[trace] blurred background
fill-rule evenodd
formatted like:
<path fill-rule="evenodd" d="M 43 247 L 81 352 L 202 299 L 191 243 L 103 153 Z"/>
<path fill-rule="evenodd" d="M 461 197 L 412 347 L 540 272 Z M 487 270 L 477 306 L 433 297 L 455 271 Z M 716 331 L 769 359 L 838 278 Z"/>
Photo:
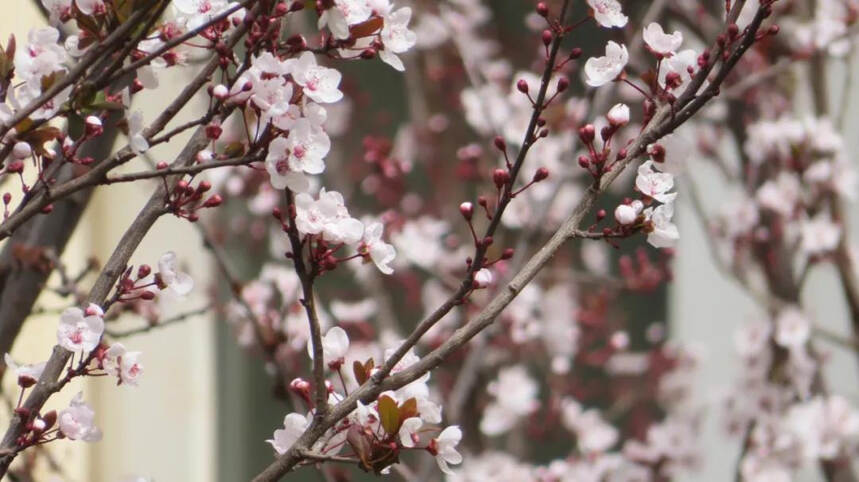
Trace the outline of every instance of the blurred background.
<path fill-rule="evenodd" d="M 48 406 L 63 408 L 80 388 L 94 407 L 105 435 L 102 442 L 94 444 L 60 442 L 49 445 L 51 458 L 63 467 L 65 481 L 115 482 L 142 475 L 156 481 L 245 481 L 272 460 L 271 448 L 264 442 L 281 423 L 287 407 L 271 398 L 271 381 L 260 360 L 240 350 L 229 327 L 214 316 L 197 316 L 185 322 L 134 337 L 132 346 L 144 354 L 145 377 L 135 390 L 119 390 L 102 380 L 88 381 L 58 395 Z M 698 346 L 704 356 L 697 382 L 698 395 L 714 402 L 701 436 L 707 458 L 701 472 L 692 480 L 711 482 L 732 480 L 740 442 L 726 439 L 717 409 L 719 397 L 741 367 L 734 353 L 734 333 L 745 321 L 764 316 L 746 294 L 716 268 L 705 242 L 706 231 L 692 211 L 681 185 L 678 201 L 681 238 L 674 264 L 675 279 L 666 293 L 659 291 L 635 306 L 640 318 L 667 322 L 672 338 Z M 71 270 L 82 267 L 90 256 L 106 257 L 150 192 L 150 184 L 132 188 L 112 187 L 99 189 L 64 256 Z M 220 290 L 217 273 L 195 230 L 186 223 L 169 217 L 159 222 L 132 259 L 132 263 L 155 263 L 162 253 L 172 249 L 192 271 L 198 288 L 182 305 L 183 311 L 208 304 L 206 290 Z M 408 80 L 384 66 L 376 65 L 374 69 L 344 68 L 368 95 L 367 105 L 385 104 L 371 128 L 357 129 L 343 142 L 355 144 L 373 128 L 392 135 L 399 120 L 407 115 Z M 848 319 L 835 272 L 829 267 L 815 270 L 802 297 L 814 318 L 832 333 L 850 338 Z M 14 347 L 13 356 L 26 362 L 46 358 L 55 341 L 56 315 L 48 314 L 30 319 Z M 831 357 L 826 376 L 848 399 L 859 400 L 859 373 L 853 353 L 824 341 L 819 348 Z M 14 0 L 6 3 L 0 21 L 2 36 L 12 33 L 23 40 L 32 26 L 47 24 L 30 0 Z M 523 20 L 527 2 L 494 1 L 490 3 L 502 38 L 515 39 L 525 31 Z M 708 205 L 717 206 L 726 193 L 712 164 L 699 163 L 692 172 Z M 151 96 L 135 103 L 151 119 L 170 100 Z M 166 73 L 161 87 L 182 85 L 188 72 L 178 69 Z M 530 52 L 517 52 L 511 39 L 511 59 L 517 67 L 525 68 L 528 62 L 516 60 Z M 830 79 L 841 79 L 850 62 L 827 66 L 834 72 Z M 848 115 L 845 132 L 859 131 L 859 115 Z M 167 156 L 183 142 L 179 140 L 158 150 L 153 157 Z M 859 212 L 851 211 L 852 237 L 859 236 Z M 859 153 L 859 136 L 847 136 L 851 155 Z M 295 480 L 322 480 L 310 471 L 303 471 Z M 850 96 L 848 112 L 857 112 L 859 95 Z M 6 377 L 6 393 L 16 393 L 13 380 Z M 800 66 L 796 73 L 799 79 L 812 74 Z M 630 10 L 649 3 L 628 1 Z M 808 473 L 802 480 L 818 480 L 816 473 Z M 585 50 L 603 41 L 594 38 Z M 56 477 L 46 472 L 44 481 Z"/>

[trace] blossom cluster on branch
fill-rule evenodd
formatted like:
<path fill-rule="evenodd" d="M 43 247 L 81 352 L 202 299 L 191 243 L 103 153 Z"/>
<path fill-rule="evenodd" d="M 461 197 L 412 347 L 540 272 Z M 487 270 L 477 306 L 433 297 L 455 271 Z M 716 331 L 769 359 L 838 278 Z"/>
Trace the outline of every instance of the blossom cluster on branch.
<path fill-rule="evenodd" d="M 708 407 L 693 392 L 702 354 L 672 340 L 667 326 L 635 306 L 657 300 L 673 277 L 671 261 L 681 236 L 674 219 L 677 203 L 691 202 L 707 224 L 713 259 L 759 303 L 765 316 L 737 336 L 744 372 L 724 402 L 726 426 L 743 443 L 737 478 L 754 481 L 784 480 L 804 465 L 818 464 L 828 480 L 845 480 L 859 441 L 859 413 L 824 383 L 825 358 L 813 343 L 816 329 L 800 295 L 809 270 L 833 260 L 839 269 L 854 325 L 859 331 L 859 287 L 844 223 L 844 203 L 856 189 L 839 117 L 831 113 L 826 79 L 813 79 L 816 116 L 798 115 L 789 85 L 767 81 L 795 64 L 848 55 L 857 8 L 852 0 L 816 0 L 812 9 L 795 0 L 655 1 L 646 6 L 615 0 L 509 2 L 525 16 L 521 29 L 506 33 L 493 2 L 477 0 L 158 0 L 41 0 L 50 24 L 0 46 L 0 174 L 3 203 L 0 261 L 36 271 L 14 309 L 0 306 L 0 347 L 8 352 L 42 289 L 60 293 L 56 347 L 46 362 L 23 365 L 4 357 L 21 390 L 0 446 L 0 475 L 30 470 L 13 463 L 20 453 L 59 439 L 97 442 L 103 435 L 82 393 L 60 412 L 46 409 L 49 399 L 76 378 L 107 376 L 126 388 L 146 383 L 132 336 L 209 312 L 229 322 L 239 345 L 263 361 L 286 414 L 267 440 L 275 457 L 253 480 L 271 482 L 307 465 L 337 479 L 342 464 L 377 474 L 397 473 L 410 480 L 445 480 L 658 481 L 693 473 L 705 456 L 695 440 Z M 94 189 L 118 184 L 147 186 L 152 194 L 105 262 L 70 275 L 61 257 L 68 236 L 52 235 L 52 250 L 24 243 L 64 216 L 76 220 Z M 169 318 L 169 305 L 181 305 L 196 283 L 174 252 L 165 253 L 154 268 L 131 258 L 156 221 L 169 216 L 194 226 L 224 281 L 206 308 Z M 716 166 L 737 196 L 722 203 L 719 214 L 709 216 L 696 188 L 695 164 L 703 162 Z M 399 93 L 366 84 L 364 71 L 404 81 L 405 114 L 396 114 Z M 154 120 L 133 108 L 151 95 L 172 99 Z M 165 70 L 186 73 L 188 83 L 166 96 Z M 143 325 L 123 333 L 114 324 L 130 317 Z M 0 298 L 14 284 L 0 268 Z M 530 445 L 554 444 L 551 458 Z M 164 146 L 177 145 L 172 158 L 161 158 Z M 247 260 L 254 273 L 238 275 Z"/>

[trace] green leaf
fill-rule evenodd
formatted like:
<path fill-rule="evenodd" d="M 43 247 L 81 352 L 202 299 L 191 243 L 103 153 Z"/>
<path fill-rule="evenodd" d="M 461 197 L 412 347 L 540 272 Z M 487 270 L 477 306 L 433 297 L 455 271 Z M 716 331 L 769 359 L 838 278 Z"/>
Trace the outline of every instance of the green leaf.
<path fill-rule="evenodd" d="M 378 399 L 378 410 L 381 420 L 382 426 L 388 434 L 396 434 L 399 429 L 399 410 L 395 401 L 391 398 L 387 396 L 383 396 Z"/>

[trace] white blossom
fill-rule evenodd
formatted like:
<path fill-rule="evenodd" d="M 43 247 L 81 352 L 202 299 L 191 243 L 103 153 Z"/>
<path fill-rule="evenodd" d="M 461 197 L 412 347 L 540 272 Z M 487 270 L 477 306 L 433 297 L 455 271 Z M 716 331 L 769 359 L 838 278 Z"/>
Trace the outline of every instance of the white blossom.
<path fill-rule="evenodd" d="M 458 426 L 448 426 L 433 440 L 431 444 L 435 453 L 436 460 L 441 470 L 447 474 L 453 473 L 447 464 L 458 464 L 462 462 L 462 455 L 455 449 L 462 437 L 462 432 Z"/>
<path fill-rule="evenodd" d="M 347 333 L 342 328 L 334 326 L 322 337 L 323 361 L 330 367 L 337 365 L 342 365 L 349 347 L 350 343 Z M 310 358 L 313 359 L 313 345 L 312 340 L 308 340 L 307 348 Z"/>
<path fill-rule="evenodd" d="M 309 194 L 301 193 L 295 196 L 296 214 L 296 225 L 300 233 L 314 235 L 321 234 L 327 241 L 352 245 L 361 240 L 364 233 L 364 225 L 357 219 L 350 217 L 341 194 L 335 191 L 327 191 L 323 188 L 320 192 L 318 199 L 314 200 Z"/>
<path fill-rule="evenodd" d="M 661 172 L 654 170 L 654 163 L 651 159 L 639 166 L 635 183 L 636 187 L 641 193 L 658 201 L 664 203 L 671 203 L 676 197 L 676 193 L 668 193 L 674 186 L 674 176 L 666 172 Z"/>
<path fill-rule="evenodd" d="M 594 57 L 587 60 L 584 69 L 586 77 L 586 82 L 589 86 L 598 87 L 615 80 L 621 73 L 627 64 L 629 56 L 626 46 L 613 41 L 609 41 L 606 47 L 606 55 L 602 57 Z"/>
<path fill-rule="evenodd" d="M 19 380 L 24 379 L 33 383 L 39 380 L 45 367 L 47 362 L 43 362 L 29 365 L 18 365 L 12 358 L 8 352 L 4 356 L 4 362 L 7 368 L 15 371 L 16 375 Z"/>
<path fill-rule="evenodd" d="M 277 453 L 282 455 L 289 450 L 310 424 L 310 420 L 306 417 L 297 413 L 290 413 L 285 416 L 283 424 L 285 428 L 275 430 L 272 439 L 266 440 L 267 443 L 271 444 Z"/>
<path fill-rule="evenodd" d="M 128 352 L 122 343 L 115 343 L 106 351 L 107 357 L 105 361 L 105 370 L 110 373 L 116 376 L 119 384 L 137 385 L 138 379 L 143 373 L 143 366 L 139 361 L 141 352 Z"/>
<path fill-rule="evenodd" d="M 57 333 L 58 344 L 69 351 L 88 353 L 95 349 L 99 344 L 104 328 L 103 313 L 97 306 L 92 305 L 86 312 L 76 307 L 67 308 L 61 315 Z"/>
<path fill-rule="evenodd" d="M 408 7 L 403 7 L 384 17 L 384 24 L 380 35 L 384 48 L 378 51 L 379 58 L 384 62 L 401 72 L 405 70 L 403 63 L 396 55 L 406 52 L 414 46 L 417 40 L 416 34 L 407 28 L 413 11 Z"/>
<path fill-rule="evenodd" d="M 69 407 L 59 412 L 58 421 L 59 430 L 68 438 L 72 440 L 81 440 L 87 442 L 96 442 L 102 439 L 102 432 L 94 425 L 95 419 L 95 413 L 93 409 L 83 401 L 82 394 L 80 391 L 70 403 Z"/>
<path fill-rule="evenodd" d="M 178 271 L 177 266 L 177 257 L 174 251 L 169 251 L 160 257 L 158 264 L 159 268 L 159 275 L 161 280 L 167 288 L 177 295 L 184 296 L 190 293 L 194 286 L 194 282 L 190 275 L 186 273 Z"/>
<path fill-rule="evenodd" d="M 774 338 L 777 344 L 783 347 L 793 349 L 799 349 L 803 347 L 810 337 L 811 325 L 806 316 L 798 308 L 786 308 L 780 312 L 776 320 L 776 328 Z"/>
<path fill-rule="evenodd" d="M 396 249 L 392 245 L 387 243 L 382 240 L 382 236 L 384 228 L 381 222 L 373 222 L 366 225 L 362 242 L 367 254 L 379 270 L 383 273 L 389 275 L 393 273 L 393 268 L 390 267 L 390 263 L 396 258 Z"/>
<path fill-rule="evenodd" d="M 674 212 L 673 203 L 669 203 L 653 208 L 649 208 L 644 211 L 646 217 L 651 223 L 652 230 L 648 235 L 647 242 L 657 248 L 670 248 L 674 247 L 679 239 L 679 232 L 677 227 L 671 222 Z"/>
<path fill-rule="evenodd" d="M 630 117 L 630 110 L 627 104 L 619 103 L 612 107 L 606 116 L 612 126 L 616 126 L 618 127 L 623 126 L 629 123 Z"/>
<path fill-rule="evenodd" d="M 618 0 L 586 0 L 593 11 L 594 19 L 602 26 L 607 28 L 618 27 L 624 27 L 628 21 L 628 17 L 623 14 L 621 5 Z"/>
<path fill-rule="evenodd" d="M 339 101 L 344 95 L 338 88 L 342 75 L 337 70 L 318 65 L 313 53 L 306 51 L 296 59 L 291 59 L 287 61 L 293 80 L 302 87 L 305 95 L 314 101 L 320 103 L 331 103 Z"/>
<path fill-rule="evenodd" d="M 673 55 L 683 42 L 682 32 L 676 31 L 671 34 L 665 33 L 662 26 L 655 22 L 653 22 L 644 28 L 643 37 L 645 42 L 651 51 L 662 56 L 669 56 Z"/>
<path fill-rule="evenodd" d="M 831 221 L 826 213 L 821 213 L 811 219 L 803 220 L 800 225 L 801 235 L 800 249 L 806 254 L 810 256 L 826 254 L 835 250 L 841 238 L 841 227 L 837 224 Z"/>

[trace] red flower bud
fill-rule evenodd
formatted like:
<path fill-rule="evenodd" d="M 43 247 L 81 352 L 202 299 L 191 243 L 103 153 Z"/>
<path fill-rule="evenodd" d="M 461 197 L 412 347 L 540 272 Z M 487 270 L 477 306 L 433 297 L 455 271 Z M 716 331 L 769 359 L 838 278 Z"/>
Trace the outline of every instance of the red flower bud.
<path fill-rule="evenodd" d="M 524 79 L 520 79 L 517 83 L 517 89 L 521 92 L 526 94 L 529 92 L 529 88 L 528 84 Z"/>
<path fill-rule="evenodd" d="M 464 202 L 459 206 L 459 210 L 463 217 L 468 221 L 472 220 L 473 212 L 473 207 L 472 203 L 468 202 Z"/>
<path fill-rule="evenodd" d="M 497 188 L 500 189 L 507 184 L 510 180 L 510 175 L 508 171 L 504 169 L 494 169 L 493 176 L 493 181 Z"/>
<path fill-rule="evenodd" d="M 536 10 L 539 15 L 545 18 L 549 15 L 549 9 L 547 5 L 543 2 L 539 2 L 536 6 Z"/>

